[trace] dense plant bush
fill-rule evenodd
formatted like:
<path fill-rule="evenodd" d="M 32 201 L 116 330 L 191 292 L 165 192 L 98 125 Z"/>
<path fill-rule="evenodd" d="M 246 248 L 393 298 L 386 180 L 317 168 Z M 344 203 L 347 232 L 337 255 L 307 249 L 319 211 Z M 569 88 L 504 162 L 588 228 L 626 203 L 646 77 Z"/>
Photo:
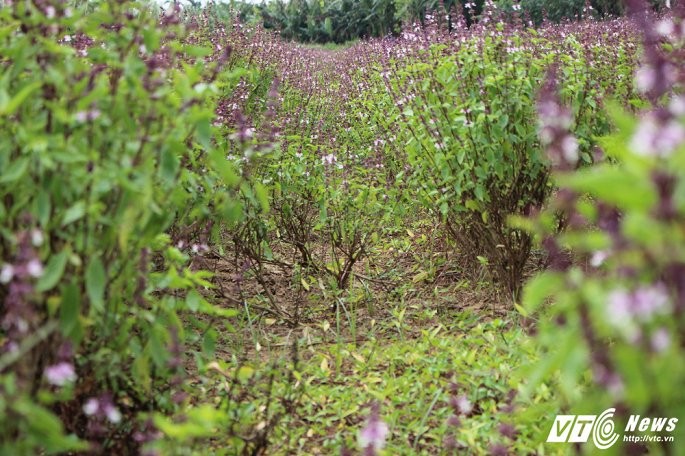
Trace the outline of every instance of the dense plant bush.
<path fill-rule="evenodd" d="M 214 124 L 218 98 L 230 97 L 240 77 L 248 77 L 249 71 L 236 65 L 229 48 L 202 47 L 201 35 L 187 35 L 178 6 L 161 13 L 140 2 L 102 2 L 80 5 L 17 2 L 0 8 L 0 129 L 4 139 L 0 148 L 0 251 L 2 257 L 0 383 L 0 453 L 9 454 L 55 453 L 82 450 L 115 453 L 137 452 L 154 437 L 165 419 L 187 403 L 183 349 L 190 343 L 204 346 L 196 352 L 201 367 L 204 353 L 211 357 L 216 330 L 192 315 L 209 315 L 211 324 L 221 328 L 236 312 L 213 306 L 199 293 L 212 287 L 209 273 L 188 266 L 193 254 L 204 251 L 223 222 L 241 218 L 238 191 L 239 177 L 222 152 L 232 144 L 243 154 L 240 142 L 231 140 L 232 123 Z M 208 419 L 205 409 L 189 412 L 186 428 Z M 246 198 L 253 194 L 251 187 L 243 184 L 239 192 Z M 224 409 L 213 416 L 220 422 L 230 420 Z M 189 434 L 178 431 L 171 438 Z"/>
<path fill-rule="evenodd" d="M 261 10 L 265 27 L 277 29 L 283 38 L 306 42 L 326 43 L 331 42 L 340 43 L 356 39 L 376 36 L 382 36 L 396 32 L 399 25 L 395 12 L 395 4 L 393 0 L 368 0 L 358 1 L 344 0 L 337 2 L 323 2 L 304 0 L 286 1 L 278 0 L 265 5 Z"/>
<path fill-rule="evenodd" d="M 251 3 L 237 2 L 231 5 L 237 12 L 241 20 L 248 23 L 261 23 L 265 28 L 277 30 L 283 38 L 302 42 L 325 43 L 342 43 L 360 38 L 381 37 L 389 35 L 397 35 L 414 24 L 425 26 L 436 20 L 449 30 L 458 29 L 462 22 L 469 26 L 488 20 L 489 15 L 494 14 L 537 27 L 545 23 L 556 23 L 588 19 L 604 19 L 624 15 L 624 3 L 611 0 L 469 0 L 383 0 L 322 2 L 307 0 L 279 0 L 256 5 Z M 665 0 L 651 0 L 651 6 L 659 12 L 676 6 L 677 2 L 672 0 L 670 8 Z"/>
<path fill-rule="evenodd" d="M 504 32 L 503 24 L 499 24 L 498 32 L 469 39 L 455 50 L 448 42 L 395 67 L 385 81 L 394 100 L 396 116 L 391 121 L 397 123 L 400 136 L 407 139 L 407 156 L 414 187 L 427 206 L 433 208 L 442 219 L 466 259 L 487 263 L 493 276 L 514 299 L 518 294 L 531 247 L 531 238 L 526 232 L 508 225 L 509 215 L 524 214 L 543 203 L 552 189 L 547 162 L 537 138 L 537 124 L 533 102 L 547 67 L 557 59 L 552 52 L 543 52 L 549 45 L 546 39 L 532 35 L 528 39 Z M 617 67 L 625 71 L 613 89 L 629 93 L 630 65 L 618 52 L 617 66 L 605 66 L 603 49 L 595 46 L 584 49 L 572 34 L 561 42 L 566 53 L 558 58 L 563 77 L 564 98 L 573 104 L 572 124 L 579 126 L 579 139 L 565 144 L 567 154 L 579 163 L 590 163 L 594 135 L 608 132 L 608 122 L 601 113 L 601 98 L 612 93 L 607 83 L 617 77 L 613 70 Z M 584 72 L 590 61 L 603 67 Z"/>
<path fill-rule="evenodd" d="M 589 168 L 573 172 L 573 165 L 564 157 L 562 145 L 573 133 L 565 128 L 571 112 L 556 97 L 553 79 L 543 92 L 538 105 L 541 121 L 541 135 L 553 160 L 557 163 L 555 178 L 561 187 L 548 208 L 531 224 L 552 260 L 550 270 L 534 278 L 526 287 L 524 297 L 525 312 L 535 315 L 540 333 L 538 341 L 549 352 L 532 375 L 536 379 L 548 379 L 553 371 L 559 373 L 561 404 L 573 411 L 593 411 L 615 406 L 618 419 L 625 424 L 629 415 L 681 417 L 685 408 L 682 390 L 673 386 L 683 384 L 685 372 L 682 355 L 684 337 L 685 267 L 683 228 L 685 209 L 683 168 L 685 136 L 683 101 L 682 14 L 654 21 L 643 10 L 636 13 L 635 22 L 645 35 L 643 64 L 636 74 L 636 84 L 650 103 L 636 118 L 616 107 L 611 111 L 619 131 L 600 140 L 605 160 Z M 621 454 L 649 451 L 669 453 L 668 449 L 653 443 L 619 443 Z M 551 228 L 556 212 L 565 214 L 568 229 L 555 236 Z M 679 422 L 673 434 L 676 442 L 685 438 L 684 429 Z"/>
<path fill-rule="evenodd" d="M 283 311 L 264 279 L 264 262 L 273 262 L 289 266 L 290 281 L 307 292 L 312 286 L 331 290 L 337 294 L 350 287 L 354 273 L 371 248 L 390 227 L 385 225 L 394 215 L 393 189 L 388 187 L 381 157 L 359 137 L 367 130 L 359 119 L 344 119 L 349 108 L 336 89 L 313 92 L 312 86 L 299 88 L 289 85 L 282 90 L 289 103 L 277 107 L 275 121 L 282 139 L 280 148 L 262 159 L 250 172 L 257 185 L 268 189 L 270 212 L 249 211 L 234 241 L 237 264 L 247 260 L 276 315 L 295 321 L 298 317 Z"/>

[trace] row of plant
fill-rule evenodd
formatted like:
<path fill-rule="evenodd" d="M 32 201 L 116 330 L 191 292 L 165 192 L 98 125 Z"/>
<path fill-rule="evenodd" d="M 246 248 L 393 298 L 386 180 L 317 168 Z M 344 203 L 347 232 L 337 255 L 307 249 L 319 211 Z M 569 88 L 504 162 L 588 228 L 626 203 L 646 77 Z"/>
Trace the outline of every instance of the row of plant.
<path fill-rule="evenodd" d="M 536 376 L 545 380 L 562 367 L 562 396 L 576 404 L 588 363 L 594 367 L 598 402 L 612 400 L 657 413 L 680 401 L 671 381 L 679 379 L 677 368 L 658 396 L 638 389 L 646 384 L 637 362 L 653 363 L 653 369 L 677 364 L 682 276 L 678 249 L 681 206 L 677 174 L 681 136 L 679 97 L 664 105 L 664 94 L 679 81 L 677 54 L 663 51 L 680 43 L 681 20 L 666 18 L 654 29 L 646 25 L 647 65 L 638 72 L 638 95 L 632 85 L 638 46 L 627 20 L 567 24 L 534 31 L 496 21 L 469 29 L 459 20 L 451 31 L 434 23 L 396 38 L 365 42 L 335 53 L 284 43 L 271 34 L 229 22 L 218 9 L 158 11 L 139 2 L 100 2 L 85 5 L 17 4 L 1 9 L 0 126 L 7 140 L 0 145 L 0 234 L 2 322 L 0 364 L 0 416 L 3 454 L 82 451 L 120 453 L 189 451 L 198 440 L 211 441 L 221 429 L 223 452 L 266 452 L 285 417 L 298 422 L 311 411 L 300 402 L 315 380 L 303 374 L 296 340 L 288 358 L 255 370 L 239 352 L 219 356 L 216 349 L 234 336 L 233 316 L 248 320 L 257 312 L 293 327 L 312 320 L 316 306 L 331 305 L 338 319 L 353 312 L 361 277 L 374 271 L 368 256 L 382 240 L 406 234 L 414 220 L 431 217 L 442 222 L 461 276 L 468 277 L 474 263 L 485 265 L 490 277 L 517 305 L 532 245 L 541 240 L 553 272 L 531 282 L 518 308 L 530 317 L 539 308 L 542 345 L 562 328 L 565 349 L 549 355 Z M 631 122 L 617 113 L 643 106 L 647 101 L 670 108 L 654 108 L 632 134 Z M 209 273 L 211 255 L 231 264 L 233 290 Z M 561 92 L 557 101 L 548 87 L 536 113 L 536 99 L 551 66 Z M 268 277 L 275 266 L 287 279 L 287 290 L 297 296 L 294 307 Z M 585 276 L 582 251 L 588 247 L 603 274 Z M 602 312 L 605 297 L 623 318 L 613 327 Z M 553 191 L 558 196 L 536 224 L 525 218 L 541 211 Z M 551 166 L 564 173 L 558 182 L 574 189 L 555 192 Z M 455 432 L 455 449 L 476 444 Z M 611 153 L 607 164 L 599 164 L 598 145 Z M 549 310 L 540 303 L 556 293 L 558 303 Z M 627 131 L 602 140 L 614 124 Z M 242 287 L 246 279 L 257 280 L 258 290 Z M 433 423 L 430 406 L 420 429 Z M 618 347 L 607 342 L 618 335 L 626 338 Z M 621 152 L 628 141 L 638 156 Z M 535 394 L 538 383 L 522 384 Z M 450 437 L 443 431 L 430 442 Z"/>
<path fill-rule="evenodd" d="M 564 100 L 573 106 L 571 124 L 577 128 L 577 139 L 567 139 L 564 151 L 575 166 L 593 163 L 592 152 L 597 136 L 608 133 L 610 126 L 603 109 L 604 100 L 620 100 L 624 104 L 634 96 L 631 89 L 631 73 L 635 63 L 630 40 L 617 39 L 611 53 L 606 47 L 581 44 L 576 35 L 559 36 L 550 47 L 549 37 L 511 33 L 501 27 L 496 35 L 467 41 L 456 52 L 448 45 L 436 46 L 407 66 L 394 68 L 384 81 L 391 96 L 388 111 L 395 114 L 383 118 L 401 126 L 385 125 L 406 142 L 406 161 L 412 168 L 408 176 L 424 204 L 442 220 L 462 255 L 472 263 L 485 263 L 493 278 L 514 300 L 518 299 L 533 242 L 529 234 L 510 225 L 508 218 L 513 215 L 529 215 L 544 204 L 553 188 L 549 173 L 549 164 L 539 139 L 534 101 L 547 70 L 557 65 Z"/>
<path fill-rule="evenodd" d="M 603 19 L 622 16 L 625 12 L 624 3 L 606 0 L 498 0 L 494 1 L 474 0 L 379 0 L 358 2 L 346 1 L 323 2 L 306 0 L 278 1 L 260 3 L 234 2 L 229 6 L 236 9 L 241 20 L 253 24 L 259 23 L 268 29 L 276 29 L 284 39 L 315 43 L 342 43 L 358 39 L 401 34 L 403 28 L 416 23 L 424 26 L 436 20 L 450 30 L 457 28 L 459 23 L 463 21 L 468 25 L 489 20 L 489 16 L 494 14 L 509 19 L 519 20 L 531 26 L 539 26 L 545 22 L 557 23 L 582 19 Z M 651 5 L 657 12 L 676 6 L 676 1 L 652 0 Z"/>
<path fill-rule="evenodd" d="M 649 444 L 622 440 L 612 449 L 617 455 L 648 451 L 655 454 L 677 453 L 685 434 L 680 418 L 685 410 L 685 399 L 679 386 L 685 374 L 682 353 L 685 346 L 685 258 L 682 251 L 685 208 L 682 162 L 685 155 L 685 135 L 682 84 L 684 79 L 682 54 L 684 18 L 682 8 L 674 17 L 656 18 L 644 13 L 643 5 L 634 1 L 635 23 L 642 33 L 644 54 L 636 76 L 636 86 L 646 101 L 636 116 L 613 104 L 608 108 L 617 131 L 601 138 L 595 165 L 577 171 L 562 151 L 564 140 L 577 134 L 567 121 L 573 116 L 569 105 L 558 99 L 559 81 L 552 75 L 538 97 L 541 134 L 554 165 L 554 178 L 560 187 L 544 212 L 524 224 L 539 238 L 550 259 L 550 268 L 527 284 L 522 312 L 537 322 L 539 345 L 545 352 L 534 377 L 540 379 L 558 375 L 560 405 L 573 411 L 614 409 L 618 423 L 614 429 L 620 433 L 631 416 L 676 418 L 677 424 L 667 433 L 652 429 L 645 432 L 663 443 Z M 567 229 L 556 232 L 555 220 L 561 216 Z M 593 385 L 579 390 L 576 386 L 589 378 Z M 664 435 L 670 435 L 675 443 L 665 443 Z"/>
<path fill-rule="evenodd" d="M 682 274 L 679 253 L 681 213 L 677 172 L 682 140 L 678 88 L 678 53 L 670 50 L 680 44 L 681 19 L 644 17 L 646 61 L 632 84 L 639 47 L 627 21 L 550 27 L 538 33 L 509 29 L 503 24 L 467 36 L 428 28 L 394 41 L 362 43 L 337 56 L 339 62 L 365 62 L 360 71 L 351 72 L 323 65 L 307 83 L 284 83 L 284 104 L 278 124 L 284 141 L 279 153 L 266 158 L 255 172 L 267 185 L 273 185 L 271 215 L 261 213 L 261 248 L 282 242 L 292 247 L 293 284 L 306 292 L 322 277 L 328 279 L 339 307 L 345 304 L 355 263 L 361 262 L 379 236 L 391 236 L 407 227 L 401 223 L 424 209 L 443 221 L 455 240 L 457 256 L 487 264 L 493 277 L 517 302 L 530 250 L 535 241 L 546 249 L 546 266 L 552 270 L 528 284 L 520 310 L 528 319 L 537 311 L 541 345 L 549 350 L 520 388 L 526 398 L 559 372 L 560 406 L 582 413 L 598 405 L 617 408 L 622 423 L 632 413 L 677 417 L 682 400 L 676 386 L 680 380 Z M 653 393 L 646 388 L 666 365 L 674 367 Z M 630 121 L 630 112 L 652 105 L 637 124 Z M 545 80 L 554 81 L 537 98 Z M 255 264 L 264 252 L 250 253 Z M 607 136 L 615 125 L 622 132 Z M 544 306 L 553 295 L 555 306 Z M 554 182 L 571 188 L 555 189 Z M 547 208 L 550 192 L 556 196 Z M 456 438 L 464 445 L 465 433 Z"/>
<path fill-rule="evenodd" d="M 572 125 L 577 127 L 578 139 L 568 138 L 567 152 L 580 166 L 591 164 L 597 136 L 608 133 L 611 125 L 603 107 L 606 100 L 616 100 L 626 106 L 640 100 L 631 85 L 637 45 L 625 20 L 606 24 L 583 24 L 545 29 L 542 33 L 499 25 L 455 32 L 430 27 L 419 37 L 410 34 L 398 41 L 379 41 L 357 45 L 336 56 L 339 62 L 351 61 L 362 65 L 360 71 L 339 71 L 325 62 L 318 64 L 320 80 L 285 71 L 296 82 L 283 84 L 284 102 L 276 115 L 283 146 L 250 172 L 272 189 L 270 214 L 254 212 L 260 238 L 248 256 L 255 265 L 270 242 L 289 244 L 296 253 L 291 262 L 314 272 L 324 272 L 333 278 L 339 290 L 347 287 L 351 271 L 380 237 L 405 231 L 412 216 L 426 213 L 444 223 L 464 271 L 482 263 L 508 299 L 518 300 L 533 244 L 531 235 L 509 224 L 510 216 L 530 214 L 543 205 L 552 190 L 550 167 L 537 133 L 538 125 L 534 102 L 548 68 L 556 64 L 563 81 L 563 99 L 573 105 Z M 317 51 L 302 49 L 304 56 Z M 249 245 L 242 238 L 235 245 Z"/>
<path fill-rule="evenodd" d="M 249 52 L 235 53 L 230 42 L 214 48 L 208 40 L 209 25 L 191 21 L 176 5 L 165 11 L 141 2 L 104 1 L 83 3 L 15 2 L 0 7 L 0 131 L 0 256 L 2 260 L 0 355 L 0 454 L 87 452 L 115 454 L 144 454 L 161 429 L 172 439 L 214 430 L 213 419 L 228 425 L 239 420 L 236 402 L 227 401 L 223 408 L 190 405 L 186 350 L 191 350 L 198 367 L 212 359 L 217 332 L 238 312 L 212 304 L 199 293 L 212 287 L 211 274 L 193 265 L 193 256 L 208 249 L 226 224 L 239 222 L 243 213 L 241 199 L 260 200 L 260 188 L 251 186 L 226 159 L 226 150 L 245 155 L 273 141 L 266 126 L 253 145 L 241 140 L 240 111 L 269 114 L 265 103 L 272 78 L 249 61 Z M 232 116 L 218 117 L 216 111 L 229 102 Z M 245 440 L 245 446 L 259 447 L 259 440 Z"/>

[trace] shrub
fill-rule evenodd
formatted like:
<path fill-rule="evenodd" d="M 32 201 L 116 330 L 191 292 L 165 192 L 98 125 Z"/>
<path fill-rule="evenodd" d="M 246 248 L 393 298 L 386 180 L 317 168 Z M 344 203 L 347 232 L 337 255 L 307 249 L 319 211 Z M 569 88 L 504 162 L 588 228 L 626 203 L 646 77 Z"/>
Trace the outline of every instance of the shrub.
<path fill-rule="evenodd" d="M 197 326 L 210 340 L 215 331 L 187 314 L 210 314 L 215 325 L 236 313 L 210 304 L 198 291 L 211 287 L 208 272 L 188 268 L 190 254 L 207 248 L 212 230 L 241 214 L 232 190 L 240 181 L 214 140 L 229 134 L 215 135 L 214 110 L 222 89 L 229 90 L 235 74 L 224 70 L 231 53 L 184 42 L 186 35 L 177 6 L 160 14 L 144 3 L 126 2 L 91 2 L 86 5 L 15 2 L 0 9 L 0 130 L 4 139 L 0 147 L 0 256 L 2 260 L 0 355 L 0 454 L 56 453 L 86 449 L 85 441 L 100 445 L 98 451 L 114 453 L 137 452 L 153 431 L 150 412 L 172 413 L 186 400 L 183 390 L 183 346 L 201 341 L 211 356 L 211 340 L 198 341 L 192 329 Z"/>
<path fill-rule="evenodd" d="M 525 312 L 538 319 L 539 342 L 548 352 L 531 376 L 539 381 L 559 374 L 561 403 L 583 413 L 616 406 L 617 417 L 624 424 L 630 414 L 658 417 L 680 417 L 685 409 L 685 399 L 679 387 L 685 380 L 682 358 L 685 300 L 685 259 L 683 225 L 685 221 L 684 187 L 685 132 L 683 103 L 682 16 L 664 19 L 655 26 L 642 12 L 634 19 L 645 28 L 644 62 L 637 72 L 636 83 L 651 104 L 636 118 L 615 108 L 612 115 L 619 131 L 600 140 L 606 160 L 575 173 L 561 154 L 560 143 L 570 134 L 559 122 L 560 116 L 569 115 L 550 87 L 542 93 L 540 107 L 542 130 L 548 139 L 548 153 L 560 164 L 554 177 L 560 188 L 549 208 L 531 224 L 552 260 L 550 270 L 539 275 L 526 285 L 524 296 Z M 618 452 L 669 451 L 655 444 L 627 443 Z M 555 212 L 563 212 L 568 221 L 566 230 L 556 235 L 550 228 Z M 674 440 L 685 438 L 684 427 L 677 425 Z"/>
<path fill-rule="evenodd" d="M 385 230 L 384 222 L 392 217 L 394 204 L 385 185 L 385 174 L 381 159 L 362 137 L 370 124 L 362 119 L 345 119 L 349 108 L 348 102 L 333 95 L 315 101 L 292 90 L 290 98 L 302 100 L 297 113 L 290 114 L 295 121 L 285 125 L 285 138 L 281 154 L 272 161 L 267 179 L 273 182 L 274 222 L 280 239 L 296 248 L 300 257 L 297 263 L 313 272 L 323 272 L 332 278 L 334 288 L 341 290 L 348 287 L 353 269 Z"/>
<path fill-rule="evenodd" d="M 526 214 L 533 208 L 542 205 L 552 189 L 547 163 L 538 141 L 533 100 L 547 68 L 554 58 L 553 54 L 540 54 L 547 45 L 544 39 L 517 37 L 504 33 L 501 23 L 497 34 L 470 39 L 456 50 L 436 45 L 424 56 L 399 67 L 395 77 L 387 80 L 398 110 L 396 121 L 407 140 L 407 154 L 413 176 L 413 184 L 427 206 L 432 208 L 442 218 L 448 231 L 467 260 L 487 263 L 493 278 L 515 299 L 518 295 L 524 270 L 531 248 L 530 234 L 508 224 L 509 215 Z M 564 43 L 570 54 L 560 57 L 565 97 L 575 106 L 569 123 L 583 126 L 583 137 L 566 143 L 567 153 L 583 164 L 591 161 L 592 136 L 606 131 L 608 125 L 600 111 L 599 78 L 582 70 L 587 61 L 580 44 L 570 36 Z"/>

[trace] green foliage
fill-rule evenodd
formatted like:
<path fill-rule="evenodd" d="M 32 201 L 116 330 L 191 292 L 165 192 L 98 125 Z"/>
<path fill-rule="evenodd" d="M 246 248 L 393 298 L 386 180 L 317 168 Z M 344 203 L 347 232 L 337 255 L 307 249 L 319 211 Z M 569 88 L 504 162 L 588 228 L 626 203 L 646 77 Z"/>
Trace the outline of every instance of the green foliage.
<path fill-rule="evenodd" d="M 305 42 L 325 43 L 330 42 L 341 43 L 360 38 L 382 36 L 397 32 L 399 24 L 395 14 L 395 2 L 391 0 L 364 0 L 360 1 L 346 0 L 327 2 L 316 0 L 278 0 L 268 3 L 262 7 L 261 13 L 266 28 L 274 28 L 278 30 L 283 38 Z"/>
<path fill-rule="evenodd" d="M 329 288 L 339 292 L 349 287 L 354 269 L 391 225 L 395 212 L 394 191 L 387 184 L 385 170 L 374 149 L 368 146 L 368 129 L 373 124 L 357 121 L 354 129 L 341 127 L 345 113 L 350 111 L 350 106 L 332 94 L 316 99 L 304 95 L 299 89 L 290 88 L 285 92 L 289 103 L 279 111 L 287 119 L 295 119 L 280 126 L 283 142 L 281 150 L 266 157 L 251 172 L 252 176 L 268 189 L 271 212 L 250 211 L 233 238 L 236 249 L 251 260 L 259 272 L 261 261 L 270 259 L 273 248 L 282 242 L 294 250 L 298 270 L 293 271 L 294 282 L 308 290 L 313 277 L 325 278 Z"/>
<path fill-rule="evenodd" d="M 469 27 L 480 21 L 486 1 L 482 0 L 368 0 L 358 1 L 348 0 L 330 1 L 308 0 L 278 0 L 257 5 L 239 1 L 231 3 L 231 8 L 236 11 L 241 20 L 250 23 L 261 23 L 265 28 L 277 30 L 284 39 L 316 43 L 343 43 L 361 38 L 380 37 L 396 34 L 415 23 L 423 26 L 438 23 L 450 31 L 458 28 L 461 21 Z M 612 0 L 591 0 L 587 9 L 587 0 L 495 0 L 493 13 L 498 16 L 511 17 L 513 13 L 536 27 L 546 21 L 556 23 L 581 19 L 618 17 L 626 13 L 623 3 Z M 651 7 L 657 11 L 665 11 L 666 0 L 650 0 Z M 672 7 L 677 4 L 672 0 Z"/>
<path fill-rule="evenodd" d="M 685 410 L 685 398 L 679 386 L 685 379 L 685 365 L 682 358 L 685 298 L 683 284 L 685 260 L 683 222 L 685 218 L 683 165 L 685 157 L 682 111 L 675 108 L 682 99 L 679 87 L 643 85 L 644 94 L 652 101 L 639 117 L 633 117 L 614 106 L 613 119 L 619 131 L 599 140 L 607 160 L 578 171 L 560 170 L 554 176 L 561 189 L 548 207 L 530 226 L 543 242 L 550 258 L 551 270 L 541 273 L 527 284 L 523 298 L 523 311 L 538 321 L 540 345 L 547 353 L 532 371 L 531 389 L 541 381 L 557 376 L 560 383 L 559 404 L 574 414 L 618 406 L 617 429 L 623 429 L 630 415 L 680 417 Z M 661 60 L 654 61 L 654 49 L 648 49 L 640 72 L 672 64 L 678 79 L 683 71 L 678 40 L 673 51 L 658 44 Z M 663 445 L 645 443 L 643 451 L 667 455 L 670 450 Z M 568 223 L 566 229 L 555 236 L 553 226 L 560 213 Z M 672 435 L 676 442 L 685 437 L 685 431 L 679 423 Z M 620 443 L 613 449 L 618 455 L 629 451 L 631 444 Z"/>
<path fill-rule="evenodd" d="M 162 18 L 148 5 L 135 2 L 93 2 L 83 6 L 15 4 L 0 9 L 0 130 L 4 139 L 0 147 L 0 252 L 10 284 L 0 290 L 4 316 L 1 359 L 0 454 L 60 453 L 84 448 L 80 438 L 101 441 L 104 451 L 123 452 L 121 445 L 137 446 L 130 436 L 136 431 L 138 414 L 156 410 L 163 414 L 175 413 L 180 384 L 169 381 L 178 376 L 178 346 L 194 342 L 193 329 L 182 327 L 183 315 L 201 313 L 223 320 L 236 313 L 215 307 L 195 292 L 211 288 L 208 272 L 189 268 L 189 255 L 176 242 L 204 244 L 212 227 L 239 218 L 232 195 L 239 178 L 221 162 L 212 122 L 217 99 L 233 86 L 234 74 L 222 67 L 225 61 L 204 62 L 213 49 L 188 44 L 176 10 L 170 9 Z M 87 399 L 109 394 L 113 406 L 128 418 L 122 425 L 115 417 L 97 434 L 85 429 L 82 420 L 93 420 L 83 409 Z M 42 370 L 61 361 L 71 365 L 78 378 L 75 388 L 71 374 L 63 388 Z M 68 342 L 76 356 L 58 352 Z M 206 331 L 206 324 L 196 320 L 196 329 Z M 69 437 L 54 414 L 60 415 Z"/>
<path fill-rule="evenodd" d="M 516 453 L 538 448 L 546 436 L 548 420 L 556 411 L 546 405 L 550 393 L 549 386 L 541 386 L 529 396 L 515 401 L 513 414 L 503 411 L 512 393 L 524 380 L 518 376 L 519 368 L 538 359 L 532 340 L 519 330 L 508 330 L 504 322 L 497 321 L 475 325 L 458 322 L 448 329 L 441 326 L 423 329 L 407 342 L 374 340 L 359 346 L 347 344 L 330 347 L 313 347 L 310 360 L 300 374 L 307 387 L 308 397 L 300 416 L 287 418 L 282 428 L 277 429 L 274 437 L 285 446 L 273 454 L 285 454 L 289 451 L 299 454 L 336 453 L 342 448 L 356 448 L 358 434 L 371 403 L 380 402 L 381 417 L 390 428 L 387 445 L 381 454 L 410 455 L 452 454 L 456 451 L 467 451 L 471 454 L 487 455 L 492 445 L 507 440 L 498 434 L 497 428 L 502 423 L 512 424 L 519 434 L 511 449 Z M 463 394 L 473 406 L 473 411 L 462 417 L 460 425 L 454 426 L 447 421 L 455 412 L 450 400 Z M 458 450 L 450 450 L 445 443 L 452 435 L 456 440 Z"/>
<path fill-rule="evenodd" d="M 531 247 L 531 237 L 521 230 L 510 226 L 507 217 L 524 214 L 544 203 L 551 189 L 547 160 L 543 155 L 537 137 L 537 124 L 534 101 L 547 68 L 552 62 L 551 55 L 542 55 L 533 50 L 546 47 L 545 40 L 530 36 L 535 48 L 527 46 L 523 37 L 502 35 L 468 42 L 455 52 L 447 52 L 448 48 L 436 46 L 427 54 L 400 68 L 397 77 L 388 81 L 397 107 L 392 119 L 407 142 L 407 157 L 411 167 L 412 187 L 419 191 L 425 204 L 441 218 L 463 254 L 473 262 L 480 257 L 488 265 L 493 277 L 516 300 Z M 584 75 L 582 71 L 590 57 L 572 37 L 566 42 L 569 52 L 560 61 L 564 97 L 573 104 L 573 123 L 579 126 L 579 151 L 573 150 L 584 163 L 589 163 L 593 136 L 607 131 L 608 123 L 600 111 L 600 93 L 596 86 L 608 83 L 608 68 Z"/>

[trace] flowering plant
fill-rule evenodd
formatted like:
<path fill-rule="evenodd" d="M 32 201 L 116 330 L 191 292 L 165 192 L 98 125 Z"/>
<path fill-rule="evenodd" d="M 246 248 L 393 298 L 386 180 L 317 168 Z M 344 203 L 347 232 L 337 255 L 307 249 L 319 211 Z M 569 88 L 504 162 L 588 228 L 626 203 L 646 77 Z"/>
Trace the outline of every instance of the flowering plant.
<path fill-rule="evenodd" d="M 538 135 L 533 100 L 548 66 L 557 59 L 563 79 L 564 98 L 572 103 L 573 109 L 562 119 L 566 127 L 573 125 L 583 126 L 578 139 L 569 136 L 559 144 L 574 166 L 592 162 L 591 151 L 594 135 L 607 133 L 609 125 L 601 110 L 602 98 L 611 96 L 613 90 L 625 90 L 622 84 L 608 88 L 608 68 L 587 72 L 581 69 L 593 63 L 598 66 L 602 51 L 597 47 L 583 48 L 579 41 L 582 30 L 568 36 L 541 37 L 536 33 L 500 23 L 483 29 L 481 34 L 461 38 L 459 45 L 448 41 L 400 61 L 394 68 L 394 75 L 384 80 L 395 103 L 392 119 L 398 124 L 396 129 L 407 144 L 407 159 L 410 165 L 411 187 L 418 192 L 422 200 L 442 221 L 467 261 L 477 265 L 477 259 L 486 264 L 492 278 L 509 296 L 518 297 L 532 245 L 530 236 L 524 231 L 509 225 L 509 216 L 528 214 L 532 207 L 542 205 L 552 189 L 547 158 L 543 155 Z M 618 47 L 631 45 L 629 41 L 618 41 Z M 541 137 L 543 142 L 548 141 L 546 129 Z M 630 66 L 625 64 L 620 69 L 625 72 Z"/>
<path fill-rule="evenodd" d="M 228 96 L 238 67 L 229 72 L 231 50 L 208 48 L 189 37 L 177 5 L 161 13 L 144 3 L 124 1 L 75 4 L 44 2 L 9 2 L 0 9 L 0 128 L 3 138 L 0 150 L 0 454 L 27 454 L 92 450 L 111 453 L 138 453 L 154 429 L 137 421 L 155 411 L 169 415 L 185 402 L 183 347 L 198 342 L 196 336 L 184 332 L 181 315 L 199 313 L 218 318 L 232 317 L 236 312 L 214 306 L 198 292 L 212 287 L 208 272 L 188 267 L 192 255 L 205 250 L 215 227 L 236 216 L 233 190 L 239 179 L 217 147 L 217 139 L 231 136 L 232 125 L 212 125 L 218 96 Z M 213 334 L 205 323 L 191 319 L 201 334 Z M 197 350 L 197 360 L 203 360 L 202 350 Z"/>
<path fill-rule="evenodd" d="M 657 416 L 682 416 L 685 406 L 679 386 L 685 379 L 681 353 L 684 334 L 683 312 L 685 308 L 684 185 L 685 135 L 682 84 L 685 79 L 681 50 L 684 36 L 682 9 L 676 16 L 656 20 L 633 2 L 635 24 L 642 28 L 645 37 L 643 62 L 637 73 L 637 84 L 650 105 L 635 118 L 617 108 L 612 109 L 618 132 L 600 139 L 604 160 L 576 172 L 560 146 L 572 134 L 559 123 L 568 112 L 555 95 L 553 82 L 544 89 L 540 98 L 541 131 L 547 136 L 548 151 L 555 165 L 555 178 L 561 187 L 549 207 L 536 218 L 533 226 L 550 258 L 550 269 L 530 281 L 525 288 L 522 312 L 538 320 L 539 340 L 548 353 L 532 375 L 538 381 L 558 371 L 562 402 L 578 410 L 616 407 L 619 420 L 626 420 L 629 413 Z M 561 212 L 566 222 L 566 230 L 555 236 L 550 230 Z M 629 442 L 630 451 L 637 451 L 643 443 Z M 685 437 L 682 427 L 676 430 L 676 439 Z M 586 376 L 586 366 L 591 372 L 591 377 Z"/>

